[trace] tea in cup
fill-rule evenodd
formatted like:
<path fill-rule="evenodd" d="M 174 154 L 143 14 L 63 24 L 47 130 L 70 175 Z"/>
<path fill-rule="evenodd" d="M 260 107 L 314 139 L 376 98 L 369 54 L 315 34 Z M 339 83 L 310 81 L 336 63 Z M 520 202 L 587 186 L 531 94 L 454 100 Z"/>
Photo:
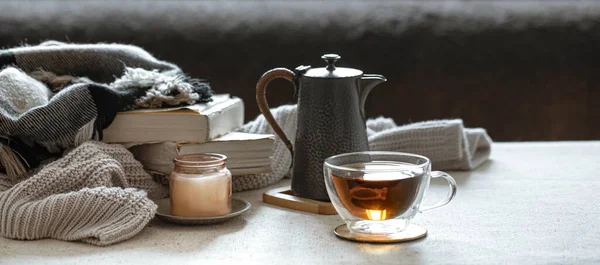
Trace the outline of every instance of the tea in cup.
<path fill-rule="evenodd" d="M 431 171 L 431 161 L 426 157 L 410 153 L 368 151 L 338 155 L 327 158 L 324 163 L 324 174 L 328 194 L 333 205 L 346 224 L 349 231 L 364 237 L 372 236 L 393 238 L 409 227 L 411 221 L 419 212 L 436 208 L 446 205 L 453 199 L 456 193 L 456 184 L 454 180 L 449 174 L 439 171 Z M 431 179 L 441 177 L 448 180 L 450 191 L 446 198 L 431 206 L 423 206 L 422 202 Z"/>

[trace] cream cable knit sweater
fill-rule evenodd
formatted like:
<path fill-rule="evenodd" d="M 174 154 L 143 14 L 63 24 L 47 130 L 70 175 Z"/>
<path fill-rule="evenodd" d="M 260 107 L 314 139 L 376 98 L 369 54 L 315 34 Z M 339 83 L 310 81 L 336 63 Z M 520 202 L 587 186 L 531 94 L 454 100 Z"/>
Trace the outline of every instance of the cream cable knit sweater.
<path fill-rule="evenodd" d="M 20 182 L 14 186 L 5 175 L 0 176 L 0 236 L 16 239 L 31 239 L 52 238 L 69 241 L 81 241 L 100 246 L 107 245 L 127 239 L 135 235 L 154 217 L 157 206 L 148 198 L 163 198 L 168 196 L 168 187 L 158 184 L 151 177 L 124 147 L 91 141 L 83 144 L 68 153 L 60 159 L 45 166 L 36 174 Z"/>
<path fill-rule="evenodd" d="M 414 153 L 429 157 L 432 161 L 433 168 L 439 170 L 469 170 L 477 167 L 487 160 L 490 156 L 492 140 L 482 128 L 469 129 L 464 127 L 462 120 L 458 119 L 450 120 L 441 120 L 422 122 L 400 126 L 396 125 L 392 119 L 382 117 L 367 120 L 367 132 L 370 150 L 381 151 L 392 151 Z M 289 167 L 292 161 L 289 152 L 281 140 L 276 140 L 274 148 L 272 173 L 243 176 L 236 176 L 233 180 L 234 191 L 239 191 L 264 187 L 281 179 L 285 176 L 289 176 Z M 273 115 L 291 141 L 295 141 L 296 127 L 296 105 L 285 105 L 271 110 Z M 256 119 L 242 126 L 238 131 L 254 133 L 275 133 L 262 115 Z"/>

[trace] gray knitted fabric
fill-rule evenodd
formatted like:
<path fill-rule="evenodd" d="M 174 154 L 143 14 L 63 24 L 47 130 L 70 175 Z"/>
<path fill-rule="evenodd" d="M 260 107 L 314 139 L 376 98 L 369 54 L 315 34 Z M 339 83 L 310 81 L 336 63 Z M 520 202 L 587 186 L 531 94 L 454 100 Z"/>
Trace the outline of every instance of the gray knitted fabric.
<path fill-rule="evenodd" d="M 429 157 L 432 161 L 433 168 L 439 170 L 470 170 L 475 168 L 487 161 L 490 155 L 492 141 L 483 128 L 465 128 L 461 119 L 447 120 L 439 120 L 416 123 L 400 126 L 396 125 L 392 119 L 381 117 L 367 120 L 367 132 L 370 150 L 379 151 L 392 151 L 414 153 Z M 277 138 L 274 147 L 274 160 L 271 173 L 233 177 L 233 185 L 234 191 L 239 191 L 264 187 L 290 175 L 289 168 L 292 161 L 289 152 L 283 142 Z M 271 110 L 273 115 L 291 141 L 294 141 L 296 132 L 296 105 L 285 105 Z M 271 127 L 261 114 L 257 119 L 242 126 L 238 131 L 253 133 L 274 133 Z"/>
<path fill-rule="evenodd" d="M 154 217 L 157 207 L 150 198 L 163 198 L 168 196 L 168 188 L 154 181 L 150 175 L 144 171 L 141 164 L 133 158 L 132 154 L 120 145 L 112 145 L 94 141 L 89 141 L 72 150 L 61 158 L 47 165 L 34 175 L 14 185 L 5 175 L 0 175 L 0 235 L 7 238 L 31 240 L 45 238 L 52 238 L 69 241 L 81 241 L 96 245 L 103 246 L 122 241 L 136 235 Z"/>

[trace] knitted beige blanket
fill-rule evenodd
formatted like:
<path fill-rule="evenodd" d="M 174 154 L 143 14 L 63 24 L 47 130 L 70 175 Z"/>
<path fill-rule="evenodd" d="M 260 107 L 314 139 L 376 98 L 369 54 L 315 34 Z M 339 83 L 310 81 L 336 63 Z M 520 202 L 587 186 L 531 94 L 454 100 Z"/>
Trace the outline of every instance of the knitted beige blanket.
<path fill-rule="evenodd" d="M 6 175 L 0 175 L 0 235 L 8 238 L 28 240 L 46 238 L 52 238 L 69 241 L 81 241 L 96 245 L 103 246 L 118 242 L 134 236 L 154 217 L 157 207 L 150 198 L 163 198 L 168 196 L 168 188 L 154 181 L 150 175 L 144 171 L 140 163 L 135 160 L 130 152 L 120 145 L 111 145 L 99 142 L 91 141 L 82 144 L 59 159 L 47 165 L 34 175 L 13 184 Z"/>

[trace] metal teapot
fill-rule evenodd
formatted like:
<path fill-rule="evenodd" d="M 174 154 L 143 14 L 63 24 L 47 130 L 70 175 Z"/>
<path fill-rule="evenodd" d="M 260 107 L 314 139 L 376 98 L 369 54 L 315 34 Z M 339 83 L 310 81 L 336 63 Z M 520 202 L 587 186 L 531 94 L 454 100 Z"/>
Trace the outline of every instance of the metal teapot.
<path fill-rule="evenodd" d="M 267 72 L 259 79 L 256 89 L 256 97 L 259 109 L 290 151 L 293 161 L 292 168 L 292 191 L 299 197 L 323 201 L 329 201 L 323 174 L 323 163 L 325 159 L 331 156 L 343 153 L 365 151 L 369 149 L 367 140 L 364 105 L 367 97 L 372 88 L 386 80 L 382 75 L 364 74 L 359 70 L 350 68 L 336 67 L 335 64 L 341 57 L 335 54 L 326 54 L 321 57 L 327 62 L 327 67 L 313 68 L 309 66 L 299 66 L 293 71 L 283 68 L 276 68 Z M 266 89 L 270 81 L 278 78 L 283 78 L 293 83 L 298 90 L 297 125 L 296 139 L 293 145 L 275 120 L 269 108 L 266 98 Z"/>

